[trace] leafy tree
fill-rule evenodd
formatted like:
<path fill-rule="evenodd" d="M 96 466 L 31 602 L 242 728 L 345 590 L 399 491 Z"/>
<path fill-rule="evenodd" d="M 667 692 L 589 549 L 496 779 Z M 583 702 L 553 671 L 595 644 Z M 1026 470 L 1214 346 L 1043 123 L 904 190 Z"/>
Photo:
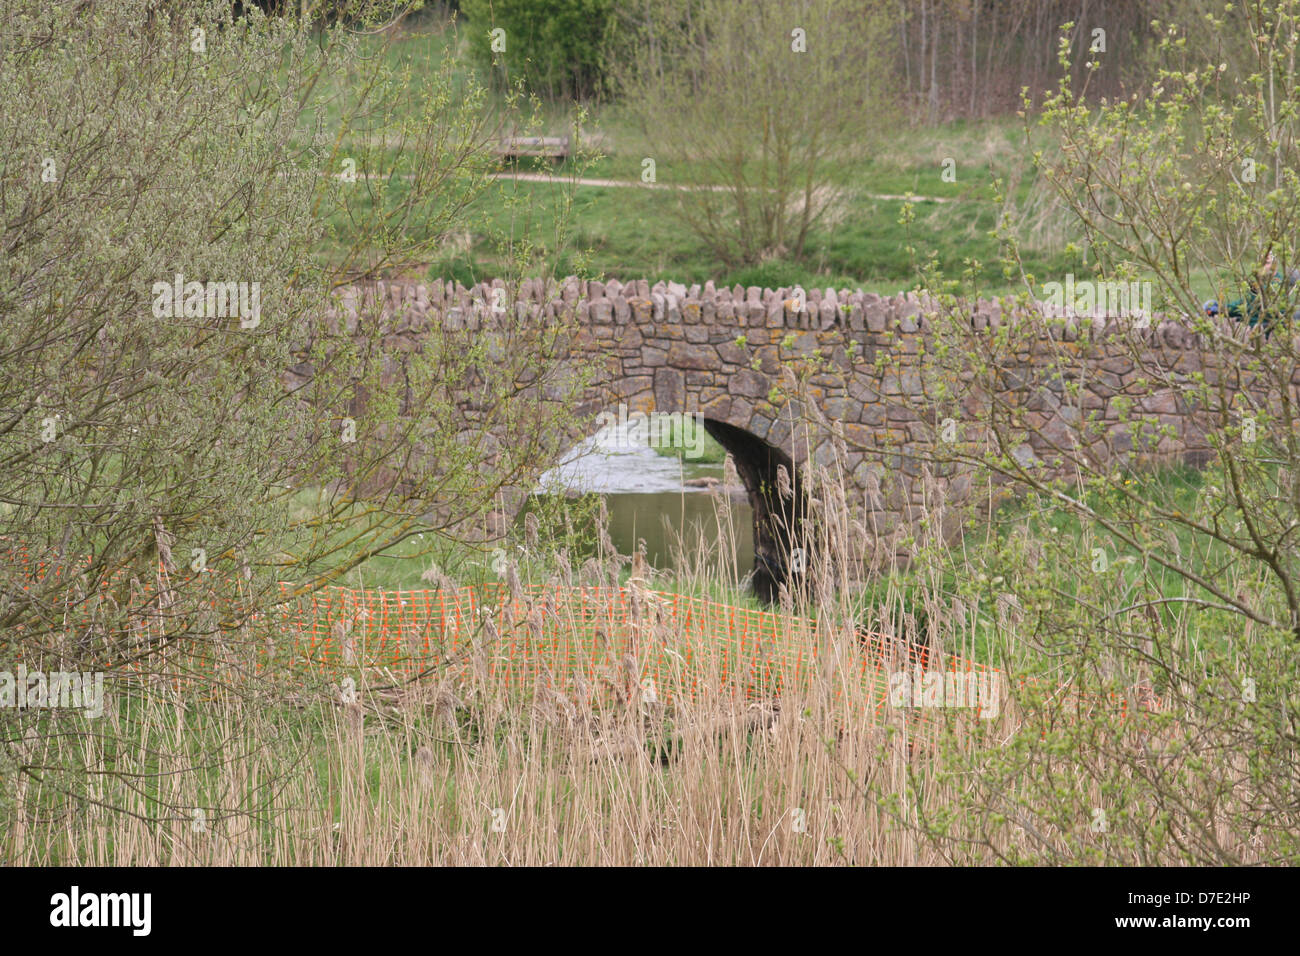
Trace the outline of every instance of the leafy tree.
<path fill-rule="evenodd" d="M 341 307 L 328 293 L 352 281 L 429 258 L 485 183 L 493 159 L 479 91 L 454 86 L 453 63 L 428 71 L 395 65 L 392 30 L 371 41 L 354 24 L 386 24 L 405 9 L 400 3 L 353 4 L 351 25 L 318 28 L 310 17 L 233 11 L 224 0 L 199 0 L 158 9 L 148 0 L 106 0 L 76 5 L 17 0 L 6 6 L 0 61 L 0 128 L 9 146 L 0 167 L 0 629 L 0 669 L 107 671 L 110 697 L 129 700 L 134 680 L 186 667 L 192 677 L 256 695 L 246 655 L 291 643 L 279 606 L 287 596 L 312 591 L 416 536 L 481 539 L 484 518 L 529 481 L 563 432 L 572 379 L 554 364 L 563 333 L 505 312 L 480 331 L 428 328 L 419 350 L 400 354 L 393 335 L 406 316 L 379 321 L 376 309 Z M 12 745 L 36 727 L 85 736 L 77 715 L 0 709 L 0 739 Z M 85 755 L 72 744 L 49 757 L 80 788 Z M 13 750 L 5 767 L 36 773 Z"/>
<path fill-rule="evenodd" d="M 979 608 L 990 653 L 1013 676 L 1032 675 L 1015 693 L 1016 732 L 1008 744 L 944 749 L 953 782 L 968 788 L 968 803 L 920 820 L 918 828 L 957 855 L 992 853 L 1010 862 L 1271 863 L 1296 860 L 1300 652 L 1300 449 L 1296 386 L 1296 285 L 1257 281 L 1262 262 L 1285 277 L 1296 265 L 1299 203 L 1296 53 L 1300 51 L 1300 3 L 1243 4 L 1252 31 L 1238 70 L 1212 57 L 1178 25 L 1160 25 L 1158 73 L 1140 94 L 1094 105 L 1085 98 L 1087 76 L 1106 65 L 1092 54 L 1080 80 L 1073 80 L 1067 23 L 1060 43 L 1063 79 L 1038 118 L 1060 147 L 1033 156 L 1038 169 L 1072 213 L 1078 239 L 1096 252 L 1100 283 L 1150 282 L 1155 314 L 1110 312 L 1104 357 L 1088 306 L 1077 319 L 1046 313 L 1042 283 L 1067 277 L 1026 275 L 1009 228 L 1007 274 L 1024 276 L 1026 294 L 1005 302 L 1000 325 L 973 322 L 979 268 L 955 282 L 926 269 L 927 285 L 941 294 L 914 412 L 936 428 L 928 467 L 935 476 L 979 475 L 991 494 L 1011 492 L 1021 501 L 989 539 L 964 570 L 938 540 L 926 549 L 937 576 L 947 573 L 949 607 Z M 1201 311 L 1207 291 L 1222 302 L 1250 288 L 1263 299 L 1259 313 L 1277 319 L 1273 329 Z M 1174 440 L 1199 436 L 1208 450 L 1182 463 Z M 1015 363 L 1031 353 L 1047 359 L 1031 383 Z M 1192 37 L 1231 28 L 1221 15 L 1211 12 Z M 944 444 L 937 430 L 946 416 L 958 423 L 962 437 Z M 1180 436 L 1177 414 L 1195 418 Z"/>
<path fill-rule="evenodd" d="M 487 69 L 500 68 L 506 84 L 519 80 L 528 91 L 553 98 L 600 98 L 610 91 L 610 70 L 616 21 L 614 0 L 467 0 L 461 8 L 471 30 L 470 50 L 478 63 Z"/>
<path fill-rule="evenodd" d="M 642 147 L 659 183 L 681 187 L 679 208 L 682 221 L 728 266 L 751 265 L 773 257 L 800 257 L 816 218 L 836 199 L 845 169 L 869 153 L 889 104 L 890 51 L 884 5 L 870 0 L 815 0 L 796 6 L 771 0 L 739 4 L 718 0 L 676 0 L 666 3 L 646 3 L 632 19 L 641 26 L 621 81 L 627 109 L 643 136 Z"/>

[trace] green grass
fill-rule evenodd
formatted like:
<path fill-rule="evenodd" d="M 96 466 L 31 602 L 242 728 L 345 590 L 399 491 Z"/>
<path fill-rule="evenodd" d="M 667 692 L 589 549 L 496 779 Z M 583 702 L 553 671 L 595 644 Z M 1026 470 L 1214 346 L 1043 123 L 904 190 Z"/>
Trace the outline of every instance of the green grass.
<path fill-rule="evenodd" d="M 1019 282 L 1003 275 L 999 263 L 1002 248 L 992 232 L 1007 207 L 995 200 L 995 180 L 1008 184 L 1010 209 L 1021 211 L 1020 243 L 1024 271 L 1035 277 L 1036 289 L 1071 272 L 1080 280 L 1095 277 L 1095 258 L 1087 255 L 1084 240 L 1033 173 L 1028 158 L 1036 148 L 1049 146 L 1045 131 L 1031 128 L 1027 142 L 1024 122 L 1016 117 L 956 121 L 935 126 L 893 129 L 864 144 L 863 152 L 832 172 L 840 191 L 832 208 L 813 228 L 801 259 L 777 258 L 750 266 L 729 266 L 682 222 L 680 204 L 691 196 L 678 190 L 566 185 L 570 175 L 639 183 L 646 147 L 616 102 L 595 108 L 582 132 L 599 155 L 554 166 L 549 160 L 510 162 L 502 170 L 554 173 L 555 184 L 499 180 L 471 205 L 461 228 L 442 239 L 440 252 L 417 274 L 469 284 L 509 273 L 512 253 L 524 242 L 558 273 L 701 283 L 710 279 L 721 285 L 848 287 L 888 295 L 920 287 L 918 264 L 932 256 L 945 275 L 956 277 L 978 262 L 982 294 L 995 295 L 1024 291 Z M 413 76 L 436 72 L 464 44 L 463 25 L 449 30 L 425 17 L 384 48 L 379 37 L 362 38 L 395 69 L 411 69 Z M 573 128 L 575 109 L 567 103 L 536 101 L 528 104 L 530 132 L 566 136 Z M 1193 286 L 1198 299 L 1239 295 L 1240 281 L 1224 270 L 1193 270 Z M 659 187 L 688 186 L 707 178 L 703 164 L 657 163 Z M 336 90 L 326 90 L 308 118 L 337 123 Z M 491 91 L 486 108 L 500 121 L 512 127 L 503 94 Z M 905 229 L 900 223 L 905 204 L 902 195 L 914 195 L 913 222 Z M 464 61 L 453 62 L 455 83 L 467 83 L 473 75 Z M 426 237 L 428 222 L 411 221 L 403 226 L 412 238 Z M 558 235 L 554 224 L 565 213 L 572 193 L 566 235 Z M 344 141 L 340 155 L 358 152 L 361 142 Z M 399 200 L 403 187 L 394 183 L 389 202 Z M 946 162 L 952 162 L 953 182 L 943 177 Z"/>
<path fill-rule="evenodd" d="M 804 257 L 798 261 L 776 259 L 758 266 L 732 268 L 716 258 L 703 241 L 681 220 L 680 203 L 691 199 L 677 190 L 588 186 L 574 187 L 571 236 L 565 247 L 547 248 L 545 227 L 538 228 L 543 248 L 558 261 L 558 272 L 622 277 L 767 286 L 792 285 L 849 287 L 890 294 L 916 286 L 916 260 L 933 253 L 947 274 L 961 274 L 969 258 L 987 264 L 986 277 L 992 290 L 1011 291 L 1011 286 L 993 267 L 1001 251 L 992 233 L 1002 208 L 993 200 L 991 182 L 987 177 L 967 185 L 942 183 L 928 166 L 899 167 L 872 160 L 845 172 L 849 183 L 835 209 L 811 232 Z M 563 202 L 563 178 L 555 184 L 501 181 L 479 199 L 474 208 L 484 224 L 467 245 L 430 264 L 429 275 L 468 282 L 494 276 L 505 267 L 490 236 L 549 223 Z M 1042 275 L 1091 274 L 1079 256 L 1058 250 L 1028 248 L 1025 267 Z M 878 194 L 899 195 L 914 191 L 955 200 L 944 204 L 918 201 L 910 234 L 899 225 L 906 204 L 900 199 L 878 198 Z M 591 178 L 636 178 L 617 154 L 584 173 Z M 529 218 L 518 219 L 518 206 L 529 209 Z M 942 128 L 926 135 L 940 138 Z"/>
<path fill-rule="evenodd" d="M 668 433 L 652 435 L 651 447 L 662 456 L 673 458 L 687 458 L 690 462 L 700 464 L 720 464 L 725 461 L 726 451 L 693 417 L 683 416 L 681 420 L 672 420 Z"/>
<path fill-rule="evenodd" d="M 902 136 L 882 136 L 833 173 L 843 187 L 832 211 L 814 228 L 800 261 L 775 260 L 756 266 L 734 268 L 717 259 L 681 219 L 680 203 L 691 199 L 677 190 L 580 186 L 574 189 L 570 236 L 558 243 L 552 226 L 565 202 L 562 181 L 571 174 L 638 183 L 645 150 L 616 104 L 596 109 L 583 133 L 602 154 L 593 161 L 554 166 L 548 161 L 510 163 L 508 170 L 554 172 L 560 184 L 499 181 L 472 205 L 465 231 L 444 242 L 444 252 L 428 264 L 427 275 L 467 283 L 504 274 L 508 268 L 501 238 L 528 239 L 563 273 L 751 285 L 837 285 L 890 294 L 916 285 L 916 260 L 932 253 L 949 274 L 960 273 L 969 259 L 995 263 L 1000 250 L 991 233 L 1002 210 L 993 197 L 993 179 L 1023 170 L 1026 153 L 1018 121 L 1005 119 L 902 130 Z M 365 39 L 393 68 L 435 73 L 464 39 L 427 22 L 402 32 L 386 50 L 378 37 Z M 1087 274 L 1083 261 L 1063 251 L 1067 240 L 1056 238 L 1043 247 L 1025 246 L 1027 268 L 1042 275 Z M 571 131 L 574 112 L 566 103 L 535 103 L 528 106 L 541 134 L 564 135 Z M 702 164 L 657 165 L 659 186 L 693 185 L 706 177 Z M 339 113 L 334 91 L 324 91 L 308 119 L 336 125 Z M 886 196 L 920 196 L 910 236 L 898 226 L 904 203 Z M 487 108 L 504 121 L 506 105 L 500 92 L 490 94 Z M 1033 187 L 1029 178 L 1018 179 L 1015 198 L 1023 203 Z M 361 139 L 343 142 L 339 154 L 363 153 Z M 1006 279 L 990 269 L 991 289 L 1011 291 Z M 945 182 L 941 174 L 947 158 L 955 163 L 955 182 Z M 469 80 L 469 68 L 457 63 L 457 82 Z M 952 200 L 944 203 L 924 202 L 926 197 Z M 420 222 L 407 225 L 419 235 Z"/>

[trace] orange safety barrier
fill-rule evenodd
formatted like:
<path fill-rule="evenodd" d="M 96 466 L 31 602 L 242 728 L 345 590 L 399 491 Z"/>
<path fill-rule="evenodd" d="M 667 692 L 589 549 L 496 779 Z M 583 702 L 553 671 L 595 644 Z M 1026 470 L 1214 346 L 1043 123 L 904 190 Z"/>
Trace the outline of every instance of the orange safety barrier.
<path fill-rule="evenodd" d="M 736 607 L 699 597 L 634 588 L 526 586 L 514 594 L 503 585 L 427 590 L 325 588 L 291 599 L 289 584 L 281 584 L 284 603 L 260 619 L 290 640 L 276 643 L 276 656 L 289 649 L 293 665 L 325 672 L 351 668 L 380 669 L 408 677 L 419 674 L 453 678 L 475 667 L 508 689 L 526 691 L 542 686 L 588 703 L 634 693 L 667 701 L 684 688 L 692 698 L 726 692 L 759 699 L 779 697 L 784 687 L 820 673 L 826 642 L 815 619 Z M 952 655 L 933 663 L 926 649 L 884 635 L 854 633 L 861 650 L 857 675 L 863 699 L 880 717 L 890 705 L 891 683 L 902 682 L 914 705 L 902 709 L 909 725 L 918 730 L 933 720 L 928 694 L 970 693 L 956 706 L 983 707 L 975 689 L 1003 679 L 997 669 Z M 10 548 L 0 558 L 26 564 L 33 579 L 45 576 L 45 565 L 32 566 L 24 548 Z M 196 648 L 187 665 L 200 670 L 216 665 L 215 659 Z M 1113 696 L 1108 705 L 1127 715 L 1128 701 Z M 1081 711 L 1088 708 L 1082 697 L 1068 690 Z M 944 675 L 945 686 L 935 687 L 935 670 Z M 842 682 L 833 688 L 837 698 L 845 694 Z M 1022 690 L 1034 680 L 1021 678 Z"/>
<path fill-rule="evenodd" d="M 540 685 L 591 702 L 620 688 L 626 697 L 640 683 L 643 695 L 669 701 L 683 689 L 693 698 L 730 692 L 753 699 L 777 698 L 791 682 L 800 682 L 820 672 L 824 642 L 813 619 L 741 608 L 692 596 L 630 588 L 525 588 L 515 597 L 504 586 L 491 585 L 454 591 L 393 591 L 328 588 L 303 597 L 290 617 L 300 629 L 295 637 L 306 661 L 328 669 L 342 664 L 447 673 L 469 667 L 476 652 L 492 681 L 522 691 Z M 880 717 L 889 704 L 891 674 L 925 672 L 930 664 L 927 650 L 883 635 L 853 634 L 861 649 L 855 679 L 861 683 L 862 698 Z M 942 673 L 987 682 L 1001 680 L 1000 671 L 950 654 L 943 662 Z M 917 729 L 934 718 L 925 707 L 909 708 L 908 722 Z M 982 703 L 972 698 L 965 702 L 978 714 Z M 842 681 L 833 687 L 836 698 L 846 692 Z"/>

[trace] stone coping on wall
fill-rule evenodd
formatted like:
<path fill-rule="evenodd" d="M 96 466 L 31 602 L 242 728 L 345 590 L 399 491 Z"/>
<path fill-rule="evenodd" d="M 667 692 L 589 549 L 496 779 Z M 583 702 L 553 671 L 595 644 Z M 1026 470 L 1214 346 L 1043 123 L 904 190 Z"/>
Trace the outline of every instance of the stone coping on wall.
<path fill-rule="evenodd" d="M 513 307 L 518 318 L 544 322 L 566 318 L 585 325 L 660 324 L 827 331 L 838 327 L 847 331 L 924 333 L 932 316 L 942 309 L 938 300 L 923 293 L 903 292 L 890 296 L 844 288 L 720 286 L 711 281 L 689 285 L 668 281 L 567 278 L 560 280 L 526 279 L 512 286 L 499 279 L 466 287 L 456 282 L 379 281 L 339 289 L 335 295 L 350 327 L 379 300 L 386 314 L 402 316 L 402 328 L 414 328 L 436 316 L 447 330 L 490 328 Z M 1186 317 L 1141 314 L 1077 315 L 1042 301 L 1023 306 L 997 299 L 982 299 L 962 306 L 975 330 L 994 329 L 1032 313 L 1040 334 L 1069 341 L 1122 334 L 1165 347 L 1195 349 L 1203 346 Z M 1232 320 L 1220 319 L 1227 329 Z"/>

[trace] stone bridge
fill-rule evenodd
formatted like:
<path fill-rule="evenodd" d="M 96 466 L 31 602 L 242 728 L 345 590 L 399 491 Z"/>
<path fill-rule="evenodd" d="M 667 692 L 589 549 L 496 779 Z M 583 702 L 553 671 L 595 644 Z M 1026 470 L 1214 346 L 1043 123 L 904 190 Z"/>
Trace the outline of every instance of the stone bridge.
<path fill-rule="evenodd" d="M 469 333 L 499 328 L 507 320 L 569 324 L 566 364 L 590 376 L 581 412 L 585 422 L 624 403 L 629 412 L 695 414 L 731 454 L 755 512 L 756 589 L 767 598 L 789 577 L 797 541 L 806 540 L 808 464 L 825 467 L 848 491 L 848 508 L 867 534 L 871 564 L 908 557 L 906 540 L 920 515 L 969 496 L 972 471 L 942 466 L 934 458 L 944 430 L 967 429 L 962 440 L 974 439 L 990 406 L 990 388 L 935 361 L 935 303 L 912 294 L 891 297 L 832 289 L 772 289 L 570 279 L 525 281 L 513 289 L 498 281 L 468 289 L 449 283 L 414 284 L 384 283 L 344 292 L 340 312 L 351 324 L 383 309 L 386 354 L 416 349 L 432 324 Z M 1062 448 L 1081 448 L 1100 459 L 1133 452 L 1135 430 L 1169 427 L 1152 450 L 1161 457 L 1198 463 L 1210 457 L 1205 424 L 1178 389 L 1153 390 L 1139 372 L 1145 360 L 1182 378 L 1207 371 L 1198 337 L 1180 322 L 1090 319 L 1026 322 L 994 301 L 982 301 L 962 312 L 961 328 L 985 344 L 998 340 L 998 396 L 1023 417 L 1024 442 L 1009 451 L 1021 463 L 1063 467 Z M 1100 437 L 1080 426 L 1089 417 L 1109 425 Z M 1129 408 L 1146 419 L 1140 427 L 1124 423 Z M 941 521 L 949 534 L 958 522 Z"/>

